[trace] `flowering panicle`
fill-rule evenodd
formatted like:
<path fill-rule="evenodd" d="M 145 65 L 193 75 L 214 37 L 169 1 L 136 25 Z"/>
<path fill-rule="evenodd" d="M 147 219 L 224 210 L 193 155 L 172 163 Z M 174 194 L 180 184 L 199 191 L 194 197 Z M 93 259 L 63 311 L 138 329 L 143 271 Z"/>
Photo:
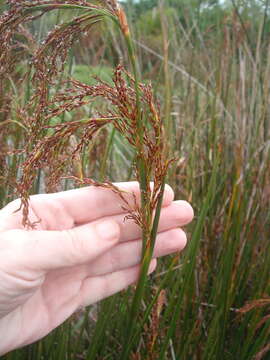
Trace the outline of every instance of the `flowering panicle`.
<path fill-rule="evenodd" d="M 27 155 L 27 159 L 23 165 L 23 176 L 20 182 L 24 185 L 20 192 L 24 198 L 25 202 L 35 177 L 37 169 L 50 168 L 50 186 L 55 185 L 64 175 L 83 184 L 93 183 L 91 179 L 72 175 L 72 162 L 94 138 L 100 129 L 108 124 L 112 124 L 136 151 L 139 143 L 136 121 L 137 112 L 136 103 L 136 97 L 132 77 L 124 70 L 122 66 L 118 66 L 114 74 L 112 85 L 98 79 L 95 85 L 88 85 L 73 79 L 68 80 L 69 86 L 65 88 L 65 80 L 62 89 L 57 93 L 46 104 L 46 108 L 42 109 L 44 113 L 44 124 L 40 130 L 43 134 L 50 128 L 50 134 L 39 138 L 38 133 L 36 139 L 31 140 L 35 145 Z M 144 127 L 144 141 L 143 152 L 137 155 L 142 157 L 147 166 L 149 177 L 153 176 L 154 184 L 154 191 L 149 190 L 151 197 L 150 208 L 152 212 L 155 208 L 159 197 L 160 183 L 166 173 L 169 161 L 165 159 L 164 144 L 162 140 L 163 132 L 159 111 L 154 104 L 151 86 L 140 84 L 141 116 L 148 116 L 150 128 Z M 50 120 L 92 102 L 97 98 L 101 98 L 107 102 L 107 112 L 91 118 L 71 121 L 50 125 Z M 144 226 L 143 218 L 139 207 L 134 203 L 132 212 L 126 203 L 125 209 L 129 214 L 126 218 L 132 218 L 139 226 Z M 70 139 L 75 134 L 80 140 L 70 153 Z M 31 118 L 34 125 L 36 120 Z M 101 187 L 100 183 L 93 182 Z M 67 174 L 68 169 L 71 173 Z"/>
<path fill-rule="evenodd" d="M 59 83 L 60 76 L 63 72 L 69 49 L 82 32 L 88 31 L 106 15 L 112 18 L 118 22 L 124 36 L 129 36 L 128 24 L 124 13 L 116 0 L 101 0 L 94 5 L 84 0 L 77 1 L 73 0 L 45 0 L 25 1 L 8 0 L 10 10 L 1 16 L 0 23 L 1 44 L 0 69 L 4 74 L 4 56 L 12 56 L 12 47 L 14 43 L 14 34 L 27 22 L 32 21 L 52 10 L 66 8 L 72 9 L 77 8 L 81 10 L 81 14 L 73 19 L 54 28 L 34 51 L 31 61 L 33 92 L 29 102 L 17 112 L 24 126 L 27 130 L 27 138 L 25 150 L 25 161 L 22 166 L 22 177 L 17 187 L 22 200 L 24 215 L 24 224 L 29 226 L 28 217 L 28 199 L 30 191 L 38 170 L 48 168 L 48 183 L 52 188 L 64 177 L 72 178 L 82 184 L 105 185 L 85 177 L 81 168 L 79 175 L 74 173 L 74 162 L 105 125 L 110 124 L 126 139 L 137 155 L 137 162 L 144 163 L 145 175 L 145 186 L 142 192 L 148 204 L 144 211 L 134 202 L 132 208 L 127 203 L 123 206 L 128 213 L 127 217 L 131 218 L 149 234 L 150 221 L 161 195 L 161 185 L 170 162 L 165 156 L 164 135 L 159 110 L 155 103 L 151 86 L 138 82 L 120 65 L 115 70 L 112 85 L 97 78 L 96 84 L 91 86 L 73 79 L 64 80 Z M 61 122 L 62 115 L 91 103 L 92 109 L 95 98 L 100 98 L 107 102 L 107 111 L 100 113 L 99 109 L 95 109 L 95 116 L 88 118 Z M 77 140 L 76 146 L 71 147 L 70 143 L 75 134 Z M 58 90 L 54 94 L 50 89 L 56 82 Z M 154 190 L 150 190 L 150 180 L 154 180 Z M 106 185 L 117 191 L 108 181 Z M 141 180 L 137 169 L 136 178 Z"/>
<path fill-rule="evenodd" d="M 34 227 L 36 223 L 31 223 L 28 216 L 29 210 L 29 197 L 37 176 L 45 174 L 45 180 L 47 188 L 54 191 L 62 179 L 72 181 L 79 185 L 90 185 L 109 189 L 118 195 L 127 219 L 133 220 L 142 229 L 142 249 L 139 281 L 131 305 L 126 337 L 127 345 L 123 350 L 121 359 L 126 360 L 134 338 L 133 334 L 137 323 L 138 313 L 155 244 L 167 170 L 171 160 L 167 158 L 165 138 L 159 107 L 155 101 L 151 85 L 140 82 L 135 53 L 125 13 L 116 0 L 96 0 L 94 4 L 85 0 L 7 0 L 9 10 L 0 17 L 0 89 L 2 79 L 13 71 L 15 63 L 14 50 L 19 47 L 31 55 L 29 70 L 23 77 L 31 88 L 24 103 L 16 107 L 16 121 L 24 130 L 24 148 L 21 156 L 24 160 L 19 171 L 20 179 L 17 179 L 16 188 L 21 200 L 23 219 L 23 226 Z M 132 71 L 132 76 L 121 64 L 116 68 L 111 83 L 103 81 L 97 77 L 94 85 L 89 85 L 71 78 L 65 79 L 65 66 L 69 50 L 82 33 L 91 32 L 91 27 L 104 18 L 109 18 L 117 24 L 121 31 L 125 42 Z M 109 181 L 100 182 L 88 177 L 89 171 L 85 165 L 85 155 L 97 137 L 107 125 L 111 125 L 126 141 L 135 153 L 134 165 L 134 174 L 140 185 L 140 204 L 133 193 L 129 202 L 123 192 Z M 33 21 L 47 13 L 57 9 L 73 9 L 80 10 L 73 19 L 58 25 L 50 31 L 39 45 L 24 28 L 26 23 Z M 153 338 L 149 344 L 152 349 L 156 340 L 159 311 L 157 308 L 153 322 Z M 28 47 L 23 43 L 19 45 L 18 32 L 28 39 Z M 87 105 L 91 108 L 86 117 L 80 115 L 85 112 L 79 110 Z M 98 106 L 97 98 L 103 102 L 102 111 Z M 6 111 L 0 103 L 0 116 Z M 4 165 L 0 152 L 0 170 Z M 151 180 L 154 185 L 150 187 Z"/>

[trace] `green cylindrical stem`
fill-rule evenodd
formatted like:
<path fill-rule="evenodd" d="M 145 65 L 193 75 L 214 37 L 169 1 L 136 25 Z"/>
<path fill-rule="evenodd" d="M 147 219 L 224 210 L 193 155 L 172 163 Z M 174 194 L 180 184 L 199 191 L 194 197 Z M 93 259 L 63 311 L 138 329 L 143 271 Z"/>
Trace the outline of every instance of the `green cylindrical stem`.
<path fill-rule="evenodd" d="M 141 301 L 143 297 L 146 283 L 149 266 L 152 258 L 158 226 L 160 216 L 161 208 L 165 186 L 165 180 L 164 178 L 160 191 L 160 195 L 155 214 L 150 235 L 150 236 L 147 240 L 144 252 L 142 254 L 142 260 L 140 273 L 138 282 L 133 300 L 129 317 L 129 321 L 127 331 L 127 344 L 124 349 L 122 353 L 121 360 L 125 360 L 129 358 L 129 354 L 133 341 L 134 337 L 133 336 L 135 327 L 137 323 L 137 319 L 139 311 Z"/>

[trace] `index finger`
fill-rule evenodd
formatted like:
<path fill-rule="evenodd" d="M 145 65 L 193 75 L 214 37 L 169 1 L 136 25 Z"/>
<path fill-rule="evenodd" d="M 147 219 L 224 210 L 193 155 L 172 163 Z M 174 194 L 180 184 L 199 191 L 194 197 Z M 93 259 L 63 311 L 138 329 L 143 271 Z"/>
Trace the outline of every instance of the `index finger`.
<path fill-rule="evenodd" d="M 91 186 L 49 194 L 42 194 L 30 196 L 30 221 L 36 221 L 40 219 L 37 229 L 56 230 L 62 230 L 71 228 L 78 225 L 93 221 L 105 216 L 115 215 L 123 213 L 123 202 L 119 196 L 111 190 L 99 187 Z M 7 230 L 17 228 L 22 228 L 22 216 L 21 212 L 14 212 L 20 207 L 20 201 L 16 200 L 5 207 L 0 213 L 0 230 Z M 133 203 L 133 196 L 135 196 L 137 202 L 140 203 L 140 191 L 138 182 L 121 182 L 113 184 L 125 192 L 123 195 L 128 202 Z M 173 191 L 169 185 L 166 185 L 164 195 L 163 206 L 169 206 L 173 200 L 174 196 Z"/>

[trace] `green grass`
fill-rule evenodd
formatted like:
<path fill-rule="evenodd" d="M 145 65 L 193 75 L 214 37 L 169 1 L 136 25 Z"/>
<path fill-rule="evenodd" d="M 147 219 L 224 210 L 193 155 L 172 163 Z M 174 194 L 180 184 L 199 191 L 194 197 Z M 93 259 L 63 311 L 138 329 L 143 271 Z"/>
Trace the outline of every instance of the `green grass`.
<path fill-rule="evenodd" d="M 132 350 L 141 354 L 137 359 L 226 360 L 257 360 L 270 358 L 269 350 L 260 358 L 259 354 L 269 343 L 270 333 L 269 306 L 255 307 L 245 312 L 238 312 L 245 304 L 270 297 L 270 200 L 270 174 L 269 87 L 270 63 L 268 39 L 269 14 L 263 14 L 253 23 L 247 18 L 240 18 L 229 8 L 206 26 L 203 18 L 197 18 L 194 9 L 186 14 L 185 24 L 176 16 L 177 12 L 169 10 L 160 14 L 160 8 L 144 16 L 158 17 L 151 25 L 154 29 L 142 25 L 143 17 L 133 20 L 132 27 L 136 37 L 142 77 L 153 82 L 169 130 L 168 137 L 173 145 L 172 152 L 176 160 L 170 171 L 168 181 L 175 190 L 176 198 L 190 200 L 195 210 L 195 220 L 187 229 L 190 239 L 183 254 L 160 259 L 156 273 L 149 278 L 140 311 L 138 324 L 146 319 L 146 328 L 135 327 Z M 118 359 L 126 344 L 126 321 L 135 287 L 129 289 L 87 309 L 84 313 L 74 315 L 68 322 L 38 343 L 13 352 L 2 358 L 7 360 L 40 359 Z M 93 146 L 90 167 L 88 151 L 84 156 L 85 172 L 97 179 L 109 178 L 113 181 L 125 181 L 131 179 L 129 169 L 134 160 L 134 154 L 109 127 L 103 134 L 105 141 L 97 139 Z M 67 64 L 66 73 L 72 64 L 72 76 L 87 83 L 90 75 L 95 74 L 106 80 L 110 77 L 110 61 L 117 63 L 119 54 L 114 47 L 115 40 L 123 54 L 123 45 L 114 29 L 110 28 L 112 41 L 100 56 L 101 66 L 91 66 L 94 50 L 104 45 L 101 37 L 90 41 L 83 57 L 74 51 L 71 65 Z M 13 74 L 13 83 L 5 84 L 5 92 L 0 92 L 0 104 L 5 102 L 4 93 L 12 97 L 11 110 L 12 120 L 21 121 L 15 111 L 17 104 L 27 102 L 27 83 L 19 84 L 17 74 Z M 4 114 L 0 113 L 0 140 L 4 147 L 12 142 L 18 149 L 24 146 L 24 130 L 15 123 L 1 126 L 6 119 Z M 7 186 L 7 178 L 15 174 L 24 156 L 5 157 L 0 159 L 9 163 L 0 190 L 0 204 L 3 205 L 13 198 L 12 185 Z M 162 311 L 151 358 L 149 352 L 149 335 L 153 318 L 154 304 L 162 288 L 167 296 Z M 91 108 L 85 107 L 73 117 L 90 114 Z M 43 182 L 37 180 L 33 192 L 39 192 Z M 23 70 L 29 56 L 26 52 L 22 66 Z M 168 48 L 163 46 L 168 37 Z"/>

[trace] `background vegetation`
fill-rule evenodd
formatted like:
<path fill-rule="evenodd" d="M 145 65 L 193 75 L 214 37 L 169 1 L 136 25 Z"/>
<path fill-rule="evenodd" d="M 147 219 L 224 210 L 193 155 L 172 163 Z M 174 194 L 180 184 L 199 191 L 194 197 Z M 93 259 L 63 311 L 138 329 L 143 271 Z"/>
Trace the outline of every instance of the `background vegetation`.
<path fill-rule="evenodd" d="M 196 217 L 189 229 L 189 243 L 184 253 L 160 261 L 157 271 L 149 280 L 144 301 L 141 305 L 141 317 L 146 317 L 147 323 L 143 332 L 135 333 L 136 339 L 133 350 L 133 359 L 229 360 L 270 359 L 270 210 L 270 86 L 270 1 L 249 0 L 243 1 L 155 0 L 127 1 L 122 2 L 127 11 L 137 48 L 142 76 L 145 82 L 151 81 L 160 103 L 172 154 L 176 159 L 167 180 L 175 190 L 176 198 L 189 199 L 195 210 Z M 117 359 L 124 345 L 126 318 L 134 288 L 129 289 L 87 309 L 84 313 L 75 314 L 73 318 L 39 343 L 9 354 L 3 359 Z M 25 132 L 18 109 L 28 102 L 32 88 L 23 79 L 36 48 L 50 30 L 57 24 L 73 16 L 72 12 L 59 10 L 33 22 L 28 28 L 21 29 L 14 50 L 16 64 L 5 81 L 0 79 L 0 205 L 3 206 L 15 196 L 12 179 L 19 179 L 23 154 L 8 155 L 12 149 L 23 149 Z M 71 76 L 89 84 L 94 82 L 92 74 L 110 82 L 113 67 L 120 62 L 127 62 L 123 41 L 113 25 L 108 23 L 96 27 L 81 36 L 70 51 L 63 76 Z M 82 156 L 81 162 L 88 175 L 98 180 L 129 181 L 134 155 L 116 132 L 108 126 Z M 46 172 L 40 171 L 32 191 L 36 193 L 45 191 Z M 62 115 L 63 122 L 70 117 L 77 118 L 92 112 L 92 108 L 86 105 L 83 109 Z M 76 146 L 76 136 L 69 146 Z M 67 189 L 71 185 L 67 183 L 62 186 Z M 2 12 L 6 5 L 2 0 Z"/>

